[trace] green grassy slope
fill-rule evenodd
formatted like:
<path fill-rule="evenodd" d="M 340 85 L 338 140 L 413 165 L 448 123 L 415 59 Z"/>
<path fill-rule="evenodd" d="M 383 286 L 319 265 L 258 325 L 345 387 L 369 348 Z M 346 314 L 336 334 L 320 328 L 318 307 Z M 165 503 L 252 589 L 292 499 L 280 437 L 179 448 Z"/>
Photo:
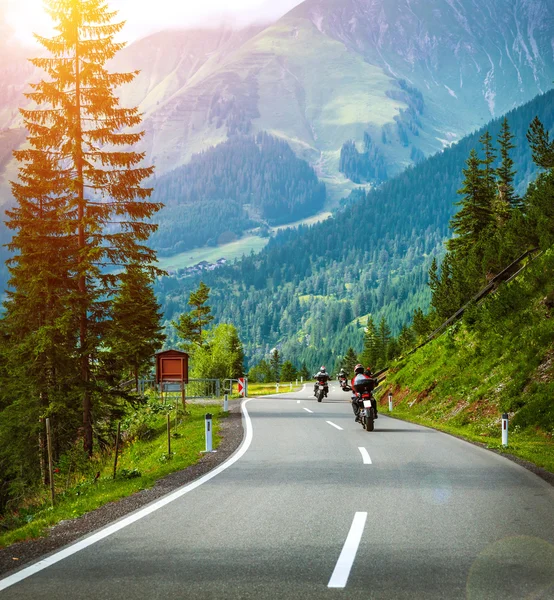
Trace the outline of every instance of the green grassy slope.
<path fill-rule="evenodd" d="M 393 366 L 381 397 L 384 411 L 387 403 L 387 391 L 393 390 L 394 415 L 451 432 L 496 448 L 500 448 L 501 436 L 500 422 L 502 413 L 509 413 L 510 423 L 508 452 L 554 472 L 554 249 L 539 257 L 518 279 L 501 287 L 496 294 L 468 312 L 462 321 L 454 325 L 443 335 L 405 360 Z"/>

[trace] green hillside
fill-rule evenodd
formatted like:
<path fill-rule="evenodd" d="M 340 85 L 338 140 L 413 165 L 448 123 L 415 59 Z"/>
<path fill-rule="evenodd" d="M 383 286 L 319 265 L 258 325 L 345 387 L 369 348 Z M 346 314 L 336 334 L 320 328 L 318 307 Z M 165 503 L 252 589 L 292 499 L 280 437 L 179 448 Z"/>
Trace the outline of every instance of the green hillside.
<path fill-rule="evenodd" d="M 393 392 L 394 415 L 455 433 L 498 449 L 500 445 L 500 417 L 505 411 L 510 415 L 509 452 L 554 471 L 554 250 L 551 249 L 535 261 L 522 276 L 504 286 L 477 309 L 470 311 L 463 320 L 450 327 L 444 334 L 405 360 L 395 364 L 387 378 L 381 398 L 382 410 L 386 410 L 388 390 Z"/>
<path fill-rule="evenodd" d="M 203 277 L 212 290 L 212 302 L 217 319 L 235 323 L 243 335 L 247 357 L 256 361 L 278 344 L 286 356 L 298 362 L 334 364 L 351 345 L 361 351 L 363 330 L 354 320 L 371 313 L 378 319 L 385 315 L 395 334 L 409 321 L 415 307 L 427 307 L 431 296 L 427 286 L 428 272 L 433 257 L 443 254 L 443 243 L 450 235 L 448 224 L 456 208 L 463 167 L 471 149 L 479 147 L 480 130 L 448 149 L 400 175 L 351 203 L 333 218 L 308 228 L 280 232 L 258 256 L 251 256 Z M 516 183 L 522 192 L 536 173 L 526 136 L 530 123 L 536 115 L 550 128 L 554 128 L 554 92 L 550 92 L 507 114 L 517 147 L 512 152 L 517 172 Z M 188 293 L 198 284 L 195 278 L 163 279 L 156 287 L 168 321 L 184 310 Z M 500 121 L 494 121 L 487 126 L 494 139 L 500 134 Z"/>

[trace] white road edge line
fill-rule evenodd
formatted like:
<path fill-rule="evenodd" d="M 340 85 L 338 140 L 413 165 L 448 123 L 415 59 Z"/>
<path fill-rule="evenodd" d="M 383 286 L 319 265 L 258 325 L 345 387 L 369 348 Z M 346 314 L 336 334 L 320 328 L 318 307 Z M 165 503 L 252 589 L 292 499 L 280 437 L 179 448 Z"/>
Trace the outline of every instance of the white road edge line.
<path fill-rule="evenodd" d="M 242 401 L 241 407 L 246 426 L 246 435 L 239 449 L 225 462 L 199 479 L 175 491 L 153 503 L 91 535 L 48 557 L 5 578 L 0 580 L 0 592 L 29 577 L 110 536 L 124 528 L 155 512 L 207 482 L 234 464 L 249 450 L 253 437 L 253 429 L 251 420 L 246 407 L 249 399 Z"/>
<path fill-rule="evenodd" d="M 362 456 L 364 465 L 365 464 L 372 464 L 372 462 L 369 454 L 366 448 L 362 447 L 360 447 L 358 448 Z"/>
<path fill-rule="evenodd" d="M 350 530 L 328 585 L 329 588 L 345 588 L 353 563 L 355 559 L 364 529 L 368 513 L 366 512 L 357 512 L 354 517 Z"/>
<path fill-rule="evenodd" d="M 308 412 L 313 414 L 313 410 L 312 412 L 310 409 L 303 407 L 303 411 L 304 410 Z"/>
<path fill-rule="evenodd" d="M 330 421 L 326 421 L 326 423 L 327 423 L 333 427 L 337 429 L 342 431 L 343 429 L 343 428 Z"/>

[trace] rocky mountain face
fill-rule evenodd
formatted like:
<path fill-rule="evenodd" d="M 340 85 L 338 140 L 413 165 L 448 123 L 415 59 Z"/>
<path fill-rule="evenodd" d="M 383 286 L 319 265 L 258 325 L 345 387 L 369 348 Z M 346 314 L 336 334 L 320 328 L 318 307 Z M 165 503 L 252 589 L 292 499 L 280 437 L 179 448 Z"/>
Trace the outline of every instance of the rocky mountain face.
<path fill-rule="evenodd" d="M 369 184 L 395 174 L 462 137 L 497 116 L 550 88 L 554 79 L 554 9 L 550 0 L 308 0 L 269 27 L 251 27 L 240 31 L 210 30 L 161 32 L 127 46 L 114 60 L 113 69 L 141 71 L 135 81 L 121 90 L 123 104 L 140 106 L 145 117 L 147 159 L 156 165 L 158 177 L 190 161 L 192 156 L 237 135 L 254 135 L 263 131 L 286 141 L 298 156 L 308 161 L 327 186 L 330 203 L 348 194 L 358 183 Z M 0 70 L 0 129 L 20 125 L 17 109 L 25 83 L 36 76 L 18 55 L 12 60 L 3 55 Z"/>
<path fill-rule="evenodd" d="M 550 88 L 552 84 L 554 56 L 554 6 L 550 0 L 490 0 L 483 2 L 476 0 L 308 0 L 290 13 L 289 18 L 307 19 L 324 34 L 343 43 L 348 49 L 363 56 L 367 62 L 379 66 L 395 78 L 403 78 L 420 89 L 428 103 L 432 105 L 434 114 L 445 119 L 450 111 L 455 112 L 453 123 L 496 117 Z"/>
<path fill-rule="evenodd" d="M 389 177 L 489 121 L 550 88 L 554 77 L 554 11 L 550 0 L 490 0 L 484 3 L 473 0 L 308 0 L 273 25 L 260 32 L 252 29 L 232 35 L 228 32 L 205 43 L 206 52 L 198 53 L 202 35 L 175 34 L 173 39 L 164 33 L 128 47 L 117 64 L 144 70 L 135 85 L 123 94 L 146 108 L 149 154 L 161 174 L 188 161 L 193 154 L 239 133 L 268 132 L 286 140 L 299 156 L 308 160 L 334 193 L 342 195 L 352 187 L 345 173 L 340 172 L 342 146 L 351 139 L 362 153 L 369 135 L 372 156 L 379 166 L 370 165 L 369 173 L 385 170 Z M 188 46 L 196 48 L 194 58 L 186 54 Z"/>

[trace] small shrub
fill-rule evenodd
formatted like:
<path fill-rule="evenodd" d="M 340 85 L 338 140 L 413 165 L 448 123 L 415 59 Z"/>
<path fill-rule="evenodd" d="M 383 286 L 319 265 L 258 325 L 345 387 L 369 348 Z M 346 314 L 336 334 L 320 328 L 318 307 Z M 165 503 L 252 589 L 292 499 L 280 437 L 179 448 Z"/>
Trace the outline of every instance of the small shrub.
<path fill-rule="evenodd" d="M 139 478 L 143 475 L 142 474 L 138 469 L 134 468 L 135 469 L 121 469 L 118 473 L 118 477 L 124 479 L 132 479 Z"/>

